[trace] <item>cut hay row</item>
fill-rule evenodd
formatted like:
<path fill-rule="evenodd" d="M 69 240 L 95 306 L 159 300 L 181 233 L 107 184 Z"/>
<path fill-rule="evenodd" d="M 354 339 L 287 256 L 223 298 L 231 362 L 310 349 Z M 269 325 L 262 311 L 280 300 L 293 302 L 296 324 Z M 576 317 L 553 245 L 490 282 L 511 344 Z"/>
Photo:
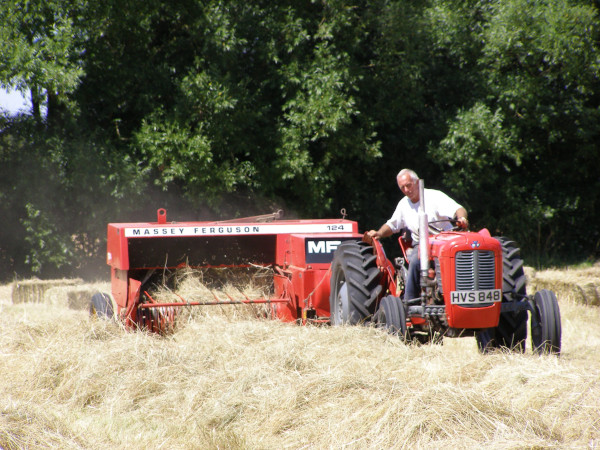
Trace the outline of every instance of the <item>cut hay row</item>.
<path fill-rule="evenodd" d="M 561 301 L 563 320 L 563 356 L 534 356 L 529 348 L 525 355 L 501 353 L 480 355 L 473 338 L 447 339 L 443 345 L 405 346 L 396 338 L 369 327 L 302 327 L 271 320 L 229 318 L 225 316 L 200 316 L 188 322 L 169 337 L 126 331 L 115 322 L 89 319 L 87 313 L 48 304 L 0 302 L 0 370 L 4 375 L 0 381 L 0 448 L 119 448 L 123 449 L 170 448 L 351 448 L 597 448 L 600 441 L 600 309 Z"/>
<path fill-rule="evenodd" d="M 495 353 L 481 356 L 473 338 L 446 339 L 443 345 L 405 346 L 396 338 L 369 327 L 302 327 L 258 318 L 244 306 L 195 308 L 170 337 L 127 331 L 116 322 L 92 319 L 69 299 L 69 292 L 107 290 L 109 284 L 56 286 L 45 289 L 42 303 L 26 302 L 11 303 L 10 287 L 0 287 L 0 416 L 0 448 L 209 448 L 445 448 L 598 448 L 600 444 L 600 308 L 580 304 L 578 298 L 559 292 L 563 329 L 562 357 L 533 355 L 529 341 L 526 354 Z M 152 294 L 165 301 L 173 295 L 193 302 L 227 294 L 233 298 L 256 297 L 267 293 L 259 275 L 241 271 L 237 282 L 231 273 L 221 272 L 216 281 L 203 272 L 177 272 L 173 283 L 160 284 Z M 556 290 L 556 281 L 577 283 L 594 278 L 594 272 L 550 273 L 527 271 L 532 284 L 544 279 Z"/>
<path fill-rule="evenodd" d="M 273 271 L 269 268 L 259 267 L 245 268 L 198 269 L 184 268 L 164 273 L 148 292 L 153 300 L 161 303 L 202 302 L 215 304 L 204 308 L 194 307 L 182 310 L 184 314 L 179 314 L 179 320 L 188 320 L 192 317 L 208 314 L 212 315 L 219 314 L 232 318 L 264 317 L 270 313 L 266 304 L 244 304 L 223 305 L 218 302 L 240 302 L 256 299 L 266 299 L 272 296 Z M 110 283 L 85 284 L 79 279 L 42 280 L 32 279 L 12 283 L 12 303 L 42 303 L 74 309 L 89 310 L 91 296 L 98 292 L 110 293 Z"/>
<path fill-rule="evenodd" d="M 160 302 L 209 302 L 243 301 L 268 298 L 272 295 L 272 285 L 273 273 L 271 269 L 262 267 L 244 268 L 200 269 L 185 268 L 164 274 L 159 283 L 155 284 L 149 293 L 154 300 Z M 525 268 L 529 294 L 542 289 L 549 289 L 555 292 L 559 300 L 570 301 L 587 305 L 600 306 L 600 265 L 588 268 L 559 270 L 555 269 L 537 271 L 530 267 Z M 35 280 L 19 280 L 12 284 L 12 303 L 34 302 L 60 305 L 74 309 L 87 309 L 92 295 L 96 292 L 110 292 L 110 283 L 89 284 L 83 285 L 81 280 Z M 216 313 L 239 317 L 260 317 L 268 315 L 268 306 L 256 304 L 252 305 L 213 306 L 212 314 Z M 210 308 L 194 308 L 196 314 L 205 314 Z"/>

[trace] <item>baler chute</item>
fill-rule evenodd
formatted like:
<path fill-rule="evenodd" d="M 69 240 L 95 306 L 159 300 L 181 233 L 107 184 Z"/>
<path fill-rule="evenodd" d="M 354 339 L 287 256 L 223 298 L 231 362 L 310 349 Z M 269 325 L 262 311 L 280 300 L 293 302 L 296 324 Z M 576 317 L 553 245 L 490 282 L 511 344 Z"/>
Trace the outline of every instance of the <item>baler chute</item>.
<path fill-rule="evenodd" d="M 115 314 L 129 327 L 141 326 L 155 332 L 167 332 L 172 326 L 179 308 L 190 306 L 236 304 L 268 304 L 273 315 L 284 321 L 329 321 L 329 270 L 333 252 L 345 240 L 361 238 L 355 222 L 343 219 L 281 220 L 281 213 L 224 221 L 200 222 L 167 222 L 166 210 L 158 209 L 156 223 L 112 223 L 108 225 L 107 262 L 111 268 L 112 297 Z M 162 302 L 155 300 L 148 291 L 148 284 L 163 273 L 185 267 L 199 268 L 246 267 L 270 267 L 273 271 L 273 295 L 267 298 L 223 299 L 216 298 L 205 301 Z"/>

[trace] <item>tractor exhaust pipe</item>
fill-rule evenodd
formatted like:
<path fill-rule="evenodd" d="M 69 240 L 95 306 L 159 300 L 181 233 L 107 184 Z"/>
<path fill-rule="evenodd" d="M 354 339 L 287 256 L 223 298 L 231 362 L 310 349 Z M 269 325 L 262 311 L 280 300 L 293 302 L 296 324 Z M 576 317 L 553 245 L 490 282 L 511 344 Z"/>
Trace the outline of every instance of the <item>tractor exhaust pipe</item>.
<path fill-rule="evenodd" d="M 418 211 L 419 225 L 419 256 L 420 262 L 421 284 L 422 293 L 425 288 L 426 288 L 427 284 L 426 282 L 428 277 L 429 261 L 429 231 L 428 218 L 425 210 L 424 183 L 424 179 L 419 179 L 419 207 Z"/>

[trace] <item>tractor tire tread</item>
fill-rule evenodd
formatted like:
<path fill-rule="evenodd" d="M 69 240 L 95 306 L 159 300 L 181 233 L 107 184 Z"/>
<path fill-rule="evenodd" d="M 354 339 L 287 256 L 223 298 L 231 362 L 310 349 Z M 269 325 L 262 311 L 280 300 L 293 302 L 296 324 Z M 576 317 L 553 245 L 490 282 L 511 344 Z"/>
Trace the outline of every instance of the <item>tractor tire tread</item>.
<path fill-rule="evenodd" d="M 373 314 L 376 301 L 380 296 L 382 288 L 379 282 L 380 272 L 376 264 L 376 257 L 371 246 L 363 242 L 350 240 L 342 243 L 335 252 L 331 267 L 332 268 L 330 298 L 331 324 L 338 325 L 340 321 L 354 324 L 365 322 Z M 345 301 L 348 312 L 341 313 L 338 298 L 342 285 L 346 286 L 347 292 Z M 343 314 L 344 318 L 338 315 Z"/>

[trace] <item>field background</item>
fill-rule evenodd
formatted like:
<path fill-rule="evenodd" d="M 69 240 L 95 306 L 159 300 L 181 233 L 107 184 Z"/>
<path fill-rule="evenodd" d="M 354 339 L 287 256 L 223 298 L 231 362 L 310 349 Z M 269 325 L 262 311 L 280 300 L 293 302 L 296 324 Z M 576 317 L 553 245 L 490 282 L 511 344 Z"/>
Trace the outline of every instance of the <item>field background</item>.
<path fill-rule="evenodd" d="M 114 322 L 89 318 L 87 311 L 72 304 L 56 290 L 40 302 L 12 303 L 12 284 L 0 288 L 0 448 L 21 448 L 214 448 L 470 448 L 600 448 L 600 311 L 597 306 L 600 289 L 600 266 L 577 270 L 528 272 L 531 287 L 553 287 L 557 292 L 562 313 L 563 349 L 561 357 L 532 355 L 529 340 L 526 354 L 478 354 L 474 338 L 446 339 L 443 345 L 408 346 L 371 327 L 299 326 L 250 317 L 243 309 L 205 308 L 185 317 L 175 333 L 165 338 L 126 330 Z M 75 289 L 108 289 L 108 284 L 86 285 L 75 282 Z"/>

